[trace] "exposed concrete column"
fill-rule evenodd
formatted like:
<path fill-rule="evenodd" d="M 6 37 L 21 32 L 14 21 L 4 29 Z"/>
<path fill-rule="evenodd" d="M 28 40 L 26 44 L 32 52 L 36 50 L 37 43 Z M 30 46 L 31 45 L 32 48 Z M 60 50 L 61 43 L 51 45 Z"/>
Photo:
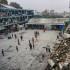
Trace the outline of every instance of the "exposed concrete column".
<path fill-rule="evenodd" d="M 27 22 L 29 18 L 28 16 L 27 11 L 27 9 L 25 13 L 27 17 L 26 20 Z"/>

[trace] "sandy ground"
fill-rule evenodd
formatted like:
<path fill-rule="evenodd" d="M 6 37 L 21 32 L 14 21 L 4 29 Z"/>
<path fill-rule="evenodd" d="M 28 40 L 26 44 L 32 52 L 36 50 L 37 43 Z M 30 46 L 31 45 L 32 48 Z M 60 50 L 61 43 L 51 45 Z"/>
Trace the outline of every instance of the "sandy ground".
<path fill-rule="evenodd" d="M 12 39 L 8 39 L 7 37 L 4 39 L 0 39 L 0 70 L 17 70 L 19 68 L 21 70 L 44 70 L 44 68 L 45 68 L 47 64 L 47 61 L 49 54 L 48 50 L 46 53 L 46 49 L 43 47 L 47 47 L 47 44 L 50 45 L 51 51 L 53 50 L 53 46 L 56 41 L 57 35 L 58 35 L 58 31 L 49 31 L 43 32 L 43 30 L 37 30 L 40 32 L 40 36 L 38 37 L 38 41 L 35 40 L 35 49 L 34 47 L 31 51 L 29 47 L 29 42 L 28 41 L 32 39 L 33 36 L 34 38 L 34 31 L 37 31 L 35 30 L 23 30 L 18 32 L 16 32 L 12 34 L 16 34 L 18 39 L 20 40 L 20 41 L 21 46 L 20 44 L 19 47 L 18 44 L 17 43 L 17 39 L 16 39 L 13 37 Z M 5 56 L 2 56 L 1 51 L 3 48 L 5 52 Z M 21 34 L 23 36 L 23 40 L 22 42 L 20 39 Z M 18 46 L 18 48 L 19 49 L 17 53 L 16 49 L 16 45 L 17 47 Z M 44 58 L 42 58 L 42 56 L 44 53 Z M 12 45 L 11 46 L 11 47 L 8 46 Z M 11 35 L 10 33 L 9 35 Z"/>

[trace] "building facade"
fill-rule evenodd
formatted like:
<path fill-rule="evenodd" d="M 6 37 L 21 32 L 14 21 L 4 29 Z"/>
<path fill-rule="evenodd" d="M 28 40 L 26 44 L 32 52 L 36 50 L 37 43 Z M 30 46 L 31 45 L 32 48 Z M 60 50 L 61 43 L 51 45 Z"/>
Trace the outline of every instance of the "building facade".
<path fill-rule="evenodd" d="M 28 22 L 28 20 L 34 16 L 34 11 L 33 10 L 21 9 L 17 9 L 13 7 L 8 5 L 0 4 L 0 28 L 1 26 L 0 30 L 4 29 L 4 27 L 6 27 L 16 24 L 23 24 L 27 22 Z"/>
<path fill-rule="evenodd" d="M 34 18 L 30 19 L 31 20 L 27 23 L 26 24 L 26 28 L 31 29 L 41 29 L 54 30 L 63 30 L 64 29 L 65 21 L 66 21 L 70 18 Z"/>

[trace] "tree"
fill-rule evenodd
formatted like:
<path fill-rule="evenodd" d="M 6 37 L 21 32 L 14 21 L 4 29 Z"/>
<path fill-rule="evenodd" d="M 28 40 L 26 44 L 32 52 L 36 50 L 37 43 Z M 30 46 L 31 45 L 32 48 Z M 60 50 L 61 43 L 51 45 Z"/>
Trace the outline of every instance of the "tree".
<path fill-rule="evenodd" d="M 8 4 L 8 1 L 6 0 L 0 0 L 0 3 L 3 4 Z"/>
<path fill-rule="evenodd" d="M 11 2 L 10 5 L 11 6 L 12 6 L 18 9 L 22 9 L 22 8 L 19 4 L 15 2 Z"/>

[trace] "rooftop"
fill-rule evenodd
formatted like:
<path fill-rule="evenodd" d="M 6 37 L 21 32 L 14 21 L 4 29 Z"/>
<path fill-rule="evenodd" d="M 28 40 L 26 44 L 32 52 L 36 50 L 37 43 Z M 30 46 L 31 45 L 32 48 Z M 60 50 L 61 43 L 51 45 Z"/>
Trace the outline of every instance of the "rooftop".
<path fill-rule="evenodd" d="M 46 18 L 48 19 L 44 18 L 34 18 L 30 19 L 30 21 L 26 24 L 49 24 L 47 23 L 52 24 L 59 24 L 57 23 L 61 24 L 65 24 L 63 23 L 69 19 L 67 18 Z"/>

